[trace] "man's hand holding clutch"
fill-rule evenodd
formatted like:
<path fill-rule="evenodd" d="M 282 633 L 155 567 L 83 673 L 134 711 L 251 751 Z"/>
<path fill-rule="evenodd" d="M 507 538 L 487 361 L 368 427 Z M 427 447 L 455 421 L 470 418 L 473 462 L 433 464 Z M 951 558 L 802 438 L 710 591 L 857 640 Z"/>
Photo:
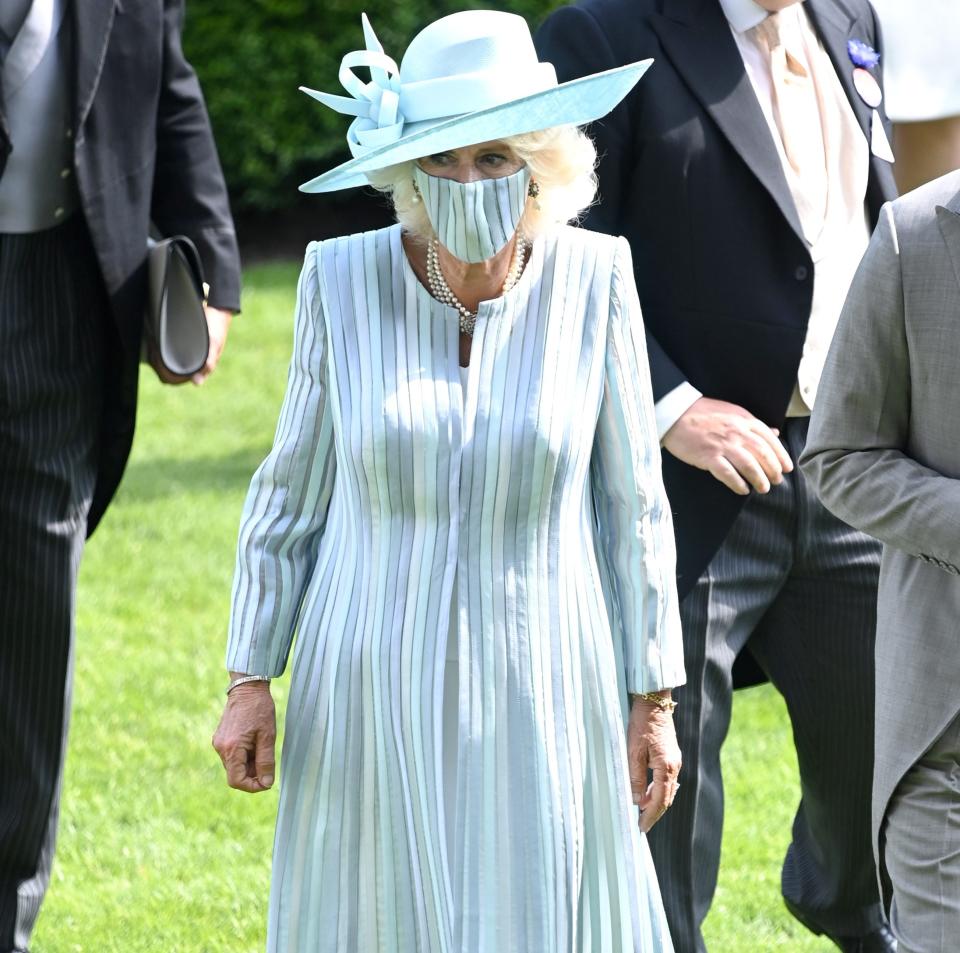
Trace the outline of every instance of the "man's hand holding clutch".
<path fill-rule="evenodd" d="M 172 373 L 164 365 L 153 348 L 148 348 L 148 362 L 162 382 L 168 384 L 182 384 L 191 381 L 196 385 L 202 385 L 215 369 L 225 346 L 233 315 L 232 311 L 224 310 L 205 304 L 204 308 L 209 334 L 209 351 L 206 363 L 200 370 L 191 375 L 180 375 Z"/>

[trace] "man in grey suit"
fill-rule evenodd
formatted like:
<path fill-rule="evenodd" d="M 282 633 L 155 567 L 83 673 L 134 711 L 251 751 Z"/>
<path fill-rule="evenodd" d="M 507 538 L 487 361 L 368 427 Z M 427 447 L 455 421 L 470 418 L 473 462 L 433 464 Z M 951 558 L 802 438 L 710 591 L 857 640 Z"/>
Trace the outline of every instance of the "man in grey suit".
<path fill-rule="evenodd" d="M 883 896 L 901 953 L 955 953 L 960 944 L 960 579 L 960 375 L 960 174 L 957 170 L 885 206 L 873 240 L 852 285 L 825 368 L 801 465 L 825 505 L 843 520 L 884 542 L 878 608 L 876 696 L 876 747 L 873 798 L 873 828 Z"/>

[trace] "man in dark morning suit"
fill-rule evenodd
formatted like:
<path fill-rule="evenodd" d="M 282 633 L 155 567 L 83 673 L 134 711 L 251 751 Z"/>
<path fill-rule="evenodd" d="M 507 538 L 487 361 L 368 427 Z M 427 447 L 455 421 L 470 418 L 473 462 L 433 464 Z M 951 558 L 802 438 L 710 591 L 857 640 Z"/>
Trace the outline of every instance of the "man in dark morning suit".
<path fill-rule="evenodd" d="M 132 441 L 145 288 L 145 252 L 150 220 L 165 234 L 188 234 L 200 249 L 210 287 L 207 318 L 211 333 L 211 358 L 198 381 L 213 369 L 224 343 L 231 314 L 239 309 L 239 260 L 224 183 L 198 81 L 180 48 L 183 0 L 2 0 L 0 7 L 0 433 L 0 761 L 0 951 L 25 951 L 50 876 L 71 691 L 74 592 L 83 539 L 97 524 L 120 479 Z"/>
<path fill-rule="evenodd" d="M 647 333 L 666 484 L 675 520 L 688 684 L 677 692 L 677 727 L 684 763 L 679 796 L 650 839 L 677 953 L 705 951 L 701 928 L 716 888 L 724 800 L 719 755 L 730 719 L 734 661 L 744 648 L 784 696 L 791 717 L 800 769 L 802 796 L 782 872 L 782 891 L 790 911 L 814 932 L 827 934 L 842 950 L 863 952 L 895 949 L 881 912 L 870 838 L 875 606 L 879 553 L 874 542 L 835 519 L 819 504 L 796 469 L 827 348 L 848 287 L 883 203 L 895 194 L 876 53 L 881 37 L 867 0 L 581 0 L 550 15 L 536 38 L 541 58 L 554 62 L 562 80 L 653 56 L 654 65 L 622 105 L 593 131 L 600 155 L 600 203 L 587 217 L 586 225 L 630 240 Z"/>

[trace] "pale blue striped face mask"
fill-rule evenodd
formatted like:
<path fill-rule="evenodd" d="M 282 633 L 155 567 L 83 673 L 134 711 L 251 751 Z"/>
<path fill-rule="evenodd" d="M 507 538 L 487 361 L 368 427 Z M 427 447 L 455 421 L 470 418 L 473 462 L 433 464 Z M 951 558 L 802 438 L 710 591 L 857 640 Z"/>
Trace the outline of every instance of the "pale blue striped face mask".
<path fill-rule="evenodd" d="M 525 207 L 530 178 L 529 168 L 525 166 L 512 175 L 463 183 L 447 178 L 430 175 L 414 164 L 414 179 L 439 242 L 452 254 L 462 261 L 476 263 L 491 258 L 504 247 L 515 233 Z"/>

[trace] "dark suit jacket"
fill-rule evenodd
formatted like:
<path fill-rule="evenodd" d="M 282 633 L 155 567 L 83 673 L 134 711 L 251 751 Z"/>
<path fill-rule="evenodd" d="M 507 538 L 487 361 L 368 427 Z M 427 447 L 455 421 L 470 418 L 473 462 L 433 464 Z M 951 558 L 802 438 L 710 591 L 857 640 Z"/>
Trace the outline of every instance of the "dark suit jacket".
<path fill-rule="evenodd" d="M 87 528 L 92 532 L 119 482 L 131 445 L 134 423 L 138 363 L 146 287 L 144 261 L 150 220 L 165 234 L 186 234 L 196 242 L 204 262 L 212 306 L 239 310 L 240 268 L 235 235 L 225 187 L 202 95 L 194 72 L 183 57 L 180 39 L 184 0 L 72 0 L 75 55 L 75 168 L 82 207 L 110 301 L 113 333 L 109 350 L 101 456 L 96 493 Z M 12 146 L 0 111 L 0 174 Z"/>
<path fill-rule="evenodd" d="M 591 129 L 600 153 L 600 201 L 585 221 L 590 228 L 626 236 L 631 243 L 647 334 L 655 399 L 686 379 L 707 396 L 738 403 L 773 427 L 781 426 L 795 381 L 812 301 L 813 265 L 773 141 L 719 0 L 581 0 L 550 15 L 536 36 L 540 58 L 554 63 L 562 81 L 652 56 L 656 61 L 622 105 Z M 678 585 L 682 595 L 689 591 L 728 532 L 744 500 L 709 475 L 664 453 L 664 477 L 674 516 L 678 550 Z M 869 141 L 871 112 L 854 90 L 847 41 L 856 37 L 880 49 L 879 27 L 867 0 L 807 0 L 806 5 Z M 871 156 L 867 205 L 874 225 L 881 205 L 896 192 L 889 163 Z"/>

